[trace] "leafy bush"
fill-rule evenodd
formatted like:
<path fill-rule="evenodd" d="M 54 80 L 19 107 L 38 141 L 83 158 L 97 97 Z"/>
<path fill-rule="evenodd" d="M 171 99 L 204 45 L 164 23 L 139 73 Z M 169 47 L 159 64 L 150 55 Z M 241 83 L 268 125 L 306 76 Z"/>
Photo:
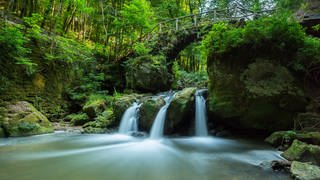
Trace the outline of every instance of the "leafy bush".
<path fill-rule="evenodd" d="M 6 66 L 12 64 L 13 61 L 16 64 L 21 65 L 26 68 L 26 73 L 31 74 L 35 71 L 36 64 L 34 63 L 27 57 L 30 52 L 30 49 L 26 48 L 25 44 L 28 42 L 28 39 L 24 37 L 23 33 L 20 30 L 20 26 L 11 26 L 7 24 L 5 24 L 5 26 L 0 28 L 0 50 L 2 58 L 1 57 L 1 62 L 2 66 Z M 7 68 L 2 68 L 3 70 Z"/>
<path fill-rule="evenodd" d="M 244 47 L 243 51 L 251 51 L 255 54 L 259 53 L 260 56 L 266 55 L 269 56 L 273 56 L 279 59 L 289 60 L 287 56 L 298 50 L 303 44 L 305 34 L 301 26 L 291 17 L 287 14 L 278 14 L 271 17 L 260 18 L 254 21 L 250 21 L 242 28 L 236 28 L 231 25 L 220 23 L 214 25 L 211 32 L 206 37 L 203 42 L 204 49 L 207 49 L 207 53 L 214 58 L 224 59 L 222 58 L 231 54 L 231 52 Z"/>
<path fill-rule="evenodd" d="M 90 121 L 88 116 L 86 116 L 88 115 L 84 113 L 80 113 L 78 114 L 71 114 L 66 117 L 68 119 L 70 119 L 71 124 L 76 125 L 82 125 Z"/>
<path fill-rule="evenodd" d="M 40 23 L 42 22 L 43 18 L 40 14 L 36 13 L 33 13 L 31 17 L 24 17 L 23 19 L 26 24 L 27 35 L 32 38 L 38 39 L 42 38 L 41 33 Z"/>
<path fill-rule="evenodd" d="M 176 89 L 182 89 L 188 87 L 195 87 L 202 88 L 207 87 L 208 80 L 208 76 L 206 71 L 191 72 L 187 72 L 183 70 L 180 69 L 178 64 L 174 62 L 173 71 L 175 78 L 173 84 L 173 88 Z"/>

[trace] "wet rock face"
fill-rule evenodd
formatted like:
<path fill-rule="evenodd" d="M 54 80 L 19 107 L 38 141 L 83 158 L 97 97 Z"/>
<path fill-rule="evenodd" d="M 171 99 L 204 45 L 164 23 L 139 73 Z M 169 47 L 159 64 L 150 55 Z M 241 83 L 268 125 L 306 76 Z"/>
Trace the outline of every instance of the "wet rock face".
<path fill-rule="evenodd" d="M 157 97 L 148 97 L 143 100 L 142 99 L 142 104 L 139 111 L 139 126 L 143 129 L 141 130 L 147 131 L 151 129 L 153 122 L 157 114 L 161 107 L 165 105 L 165 102 L 163 98 L 159 96 Z"/>
<path fill-rule="evenodd" d="M 143 57 L 138 57 L 133 60 L 130 64 L 127 71 L 126 78 L 127 82 L 127 86 L 133 89 L 143 92 L 158 92 L 170 89 L 170 84 L 171 86 L 170 79 L 171 77 L 166 66 L 165 60 L 163 57 L 159 56 L 141 56 Z"/>
<path fill-rule="evenodd" d="M 33 135 L 38 134 L 49 133 L 53 132 L 53 126 L 51 122 L 31 104 L 25 101 L 19 101 L 19 102 L 7 106 L 7 113 L 5 119 L 4 123 L 3 121 L 4 130 L 8 136 L 22 136 Z"/>
<path fill-rule="evenodd" d="M 292 144 L 289 149 L 288 149 L 283 153 L 280 155 L 287 159 L 291 161 L 292 161 L 311 162 L 317 165 L 320 165 L 320 146 L 314 145 L 310 145 L 305 143 L 298 140 L 294 140 Z"/>
<path fill-rule="evenodd" d="M 191 127 L 190 123 L 194 122 L 195 106 L 195 96 L 196 88 L 186 88 L 181 91 L 177 92 L 168 108 L 167 113 L 166 127 L 167 129 L 166 131 L 170 133 L 170 132 L 174 131 L 177 132 L 182 131 L 188 129 L 185 127 Z M 185 133 L 187 132 L 182 132 Z"/>
<path fill-rule="evenodd" d="M 293 161 L 291 165 L 290 172 L 295 179 L 300 180 L 315 180 L 320 179 L 320 167 L 318 166 L 312 165 L 307 163 L 303 163 L 295 161 Z"/>
<path fill-rule="evenodd" d="M 286 67 L 279 64 L 275 63 L 268 59 L 251 59 L 245 60 L 240 57 L 233 56 L 229 59 L 215 60 L 208 64 L 208 72 L 210 81 L 209 90 L 209 98 L 208 105 L 209 113 L 213 115 L 217 124 L 239 130 L 251 130 L 265 132 L 270 132 L 291 129 L 293 125 L 293 119 L 297 112 L 305 112 L 306 101 L 301 92 L 299 85 L 295 81 L 293 73 Z M 231 64 L 227 61 L 237 62 L 238 64 Z"/>

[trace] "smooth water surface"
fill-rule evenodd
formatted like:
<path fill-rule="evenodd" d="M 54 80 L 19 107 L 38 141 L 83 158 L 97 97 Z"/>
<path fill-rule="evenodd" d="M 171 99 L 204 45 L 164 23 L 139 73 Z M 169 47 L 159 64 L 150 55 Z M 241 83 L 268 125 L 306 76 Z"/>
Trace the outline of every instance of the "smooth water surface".
<path fill-rule="evenodd" d="M 272 160 L 281 159 L 278 152 L 263 145 L 241 140 L 224 139 L 212 137 L 167 139 L 155 140 L 134 138 L 129 136 L 115 134 L 113 135 L 90 135 L 59 133 L 19 138 L 0 139 L 0 180 L 13 180 L 17 179 L 32 180 L 42 179 L 51 180 L 77 180 L 81 179 L 102 180 L 198 180 L 229 179 L 242 180 L 257 179 L 261 180 L 268 179 L 289 179 L 288 176 L 279 172 L 273 172 L 263 164 Z"/>

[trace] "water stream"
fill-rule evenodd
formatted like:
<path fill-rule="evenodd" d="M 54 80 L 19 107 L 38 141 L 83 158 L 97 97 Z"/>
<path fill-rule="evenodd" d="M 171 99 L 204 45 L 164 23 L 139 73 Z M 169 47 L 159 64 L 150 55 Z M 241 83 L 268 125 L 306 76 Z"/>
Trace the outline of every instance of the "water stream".
<path fill-rule="evenodd" d="M 138 118 L 138 111 L 140 106 L 138 103 L 134 102 L 133 105 L 128 108 L 123 115 L 121 119 L 119 130 L 118 132 L 121 134 L 126 134 L 133 131 L 138 131 L 138 126 L 137 122 Z"/>
<path fill-rule="evenodd" d="M 151 129 L 150 134 L 150 138 L 153 139 L 158 139 L 163 137 L 163 132 L 165 123 L 166 113 L 169 106 L 174 96 L 175 95 L 171 93 L 164 98 L 164 99 L 166 103 L 163 107 L 162 106 L 157 114 Z"/>
<path fill-rule="evenodd" d="M 290 179 L 289 176 L 280 172 L 274 172 L 268 168 L 268 162 L 281 159 L 279 152 L 269 147 L 259 143 L 238 139 L 226 139 L 211 137 L 181 138 L 154 140 L 142 138 L 136 138 L 124 135 L 110 135 L 106 134 L 98 135 L 93 135 L 62 133 L 34 136 L 29 137 L 0 139 L 0 160 L 1 164 L 0 173 L 1 180 L 14 180 L 18 179 L 31 180 L 39 179 L 54 180 L 58 179 L 63 180 L 77 180 L 81 179 L 104 180 L 191 180 L 199 179 L 202 180 L 225 179 L 250 180 L 258 179 L 261 180 L 276 179 L 283 180 Z"/>
<path fill-rule="evenodd" d="M 203 96 L 203 92 L 207 91 L 205 90 L 197 90 L 195 94 L 196 99 L 195 102 L 195 128 L 196 136 L 208 136 L 207 124 L 207 117 L 206 106 L 206 102 Z"/>

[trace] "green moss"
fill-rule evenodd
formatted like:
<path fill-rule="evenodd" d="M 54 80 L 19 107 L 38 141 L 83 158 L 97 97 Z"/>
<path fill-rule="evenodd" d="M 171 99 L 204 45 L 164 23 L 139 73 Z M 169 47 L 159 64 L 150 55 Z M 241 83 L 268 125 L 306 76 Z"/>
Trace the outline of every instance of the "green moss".
<path fill-rule="evenodd" d="M 309 145 L 303 142 L 296 140 L 294 140 L 292 144 L 289 149 L 287 149 L 284 153 L 280 154 L 287 159 L 292 161 L 293 160 L 305 162 L 312 162 L 318 165 L 320 165 L 320 146 L 313 145 Z"/>
<path fill-rule="evenodd" d="M 45 116 L 41 113 L 33 106 L 30 103 L 21 101 L 23 102 L 17 102 L 17 103 L 13 105 L 9 105 L 8 108 L 7 120 L 5 121 L 3 125 L 5 129 L 9 136 L 21 136 L 32 135 L 37 134 L 50 133 L 54 131 L 52 125 Z"/>
<path fill-rule="evenodd" d="M 139 125 L 143 128 L 141 129 L 148 131 L 151 127 L 156 116 L 159 110 L 165 103 L 165 102 L 162 97 L 152 98 L 154 97 L 150 97 L 143 100 L 142 99 L 142 104 L 139 110 L 140 117 L 139 121 Z"/>
<path fill-rule="evenodd" d="M 67 118 L 71 120 L 71 122 L 70 120 L 71 124 L 76 125 L 74 126 L 81 125 L 82 125 L 90 121 L 90 120 L 87 114 L 83 113 L 78 113 L 80 114 L 71 114 L 66 117 Z"/>
<path fill-rule="evenodd" d="M 107 131 L 107 127 L 108 127 L 114 123 L 115 119 L 114 114 L 112 109 L 107 109 L 99 115 L 97 116 L 99 117 L 95 118 L 95 121 L 88 122 L 83 125 L 84 133 L 104 133 Z"/>
<path fill-rule="evenodd" d="M 297 135 L 296 132 L 292 131 L 279 131 L 272 133 L 270 136 L 265 139 L 265 143 L 266 142 L 276 147 L 282 145 L 288 144 L 290 145 L 294 139 L 295 139 Z"/>
<path fill-rule="evenodd" d="M 105 96 L 97 94 L 93 94 L 89 96 L 88 100 L 83 107 L 83 111 L 87 113 L 87 114 L 90 118 L 94 118 L 98 116 L 99 113 L 103 112 L 106 107 L 106 103 Z"/>

